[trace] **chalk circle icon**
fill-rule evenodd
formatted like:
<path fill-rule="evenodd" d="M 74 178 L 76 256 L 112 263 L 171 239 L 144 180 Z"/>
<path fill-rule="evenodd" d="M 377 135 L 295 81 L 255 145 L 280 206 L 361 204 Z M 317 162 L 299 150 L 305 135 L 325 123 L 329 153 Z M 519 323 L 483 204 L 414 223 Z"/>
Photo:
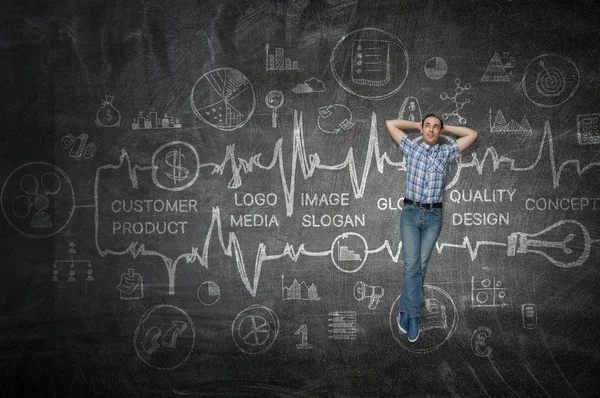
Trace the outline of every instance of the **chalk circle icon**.
<path fill-rule="evenodd" d="M 443 58 L 437 57 L 433 57 L 426 62 L 424 67 L 424 71 L 428 78 L 435 80 L 439 79 L 445 76 L 448 70 L 448 66 L 446 62 Z"/>
<path fill-rule="evenodd" d="M 332 244 L 330 254 L 334 265 L 341 271 L 347 273 L 354 273 L 361 269 L 365 263 L 368 255 L 368 246 L 364 237 L 358 233 L 352 232 L 348 232 L 342 234 L 335 238 Z"/>
<path fill-rule="evenodd" d="M 232 335 L 235 343 L 241 351 L 250 354 L 257 354 L 262 353 L 269 349 L 276 339 L 279 332 L 279 321 L 277 316 L 273 310 L 261 305 L 256 304 L 248 307 L 238 314 L 232 324 Z"/>
<path fill-rule="evenodd" d="M 194 84 L 190 98 L 191 107 L 196 116 L 205 123 L 222 131 L 230 131 L 240 128 L 252 117 L 256 104 L 255 93 L 252 85 L 248 78 L 241 72 L 232 68 L 224 67 L 209 71 L 200 77 Z"/>
<path fill-rule="evenodd" d="M 152 368 L 162 370 L 169 370 L 177 368 L 186 362 L 192 352 L 196 336 L 194 324 L 188 314 L 181 309 L 170 305 L 157 305 L 145 312 L 142 316 L 134 333 L 133 342 L 136 353 L 141 360 Z"/>
<path fill-rule="evenodd" d="M 151 158 L 153 183 L 160 188 L 169 191 L 182 191 L 193 185 L 199 175 L 200 169 L 200 162 L 198 153 L 195 147 L 188 143 L 183 141 L 173 141 L 163 145 L 156 149 Z"/>
<path fill-rule="evenodd" d="M 399 307 L 400 296 L 395 300 L 390 309 L 389 320 L 390 327 L 393 337 L 400 346 L 410 352 L 418 354 L 426 354 L 438 348 L 451 338 L 457 328 L 459 316 L 456 306 L 450 295 L 444 290 L 438 287 L 431 285 L 423 285 L 423 309 L 419 321 L 419 339 L 415 342 L 409 342 L 406 334 L 401 334 L 398 327 Z"/>
<path fill-rule="evenodd" d="M 330 67 L 333 75 L 338 84 L 348 92 L 361 98 L 375 100 L 382 100 L 390 97 L 399 91 L 408 76 L 409 64 L 408 54 L 404 45 L 399 38 L 385 31 L 374 28 L 364 28 L 347 33 L 336 45 L 331 54 L 330 61 Z"/>
<path fill-rule="evenodd" d="M 530 101 L 536 105 L 542 107 L 555 107 L 565 102 L 573 96 L 580 83 L 580 77 L 578 69 L 574 62 L 568 58 L 554 54 L 546 54 L 536 57 L 527 67 L 522 82 L 522 86 L 525 94 Z"/>
<path fill-rule="evenodd" d="M 47 162 L 30 162 L 17 167 L 8 177 L 4 183 L 0 195 L 0 206 L 5 217 L 10 225 L 23 236 L 30 238 L 46 238 L 61 232 L 70 221 L 75 209 L 75 195 L 69 176 L 60 168 Z"/>
<path fill-rule="evenodd" d="M 221 295 L 219 285 L 212 281 L 205 281 L 198 287 L 197 292 L 197 298 L 203 305 L 208 306 L 212 305 L 219 301 Z"/>

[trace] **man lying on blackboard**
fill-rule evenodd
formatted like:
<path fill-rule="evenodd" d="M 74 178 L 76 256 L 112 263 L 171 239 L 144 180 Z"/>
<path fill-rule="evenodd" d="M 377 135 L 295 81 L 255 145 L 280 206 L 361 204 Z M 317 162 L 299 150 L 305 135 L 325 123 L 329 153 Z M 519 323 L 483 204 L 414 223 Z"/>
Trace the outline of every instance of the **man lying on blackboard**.
<path fill-rule="evenodd" d="M 388 132 L 404 155 L 406 166 L 406 191 L 400 223 L 402 246 L 402 257 L 404 262 L 403 283 L 399 304 L 398 326 L 401 333 L 407 333 L 409 342 L 415 342 L 419 334 L 419 320 L 423 298 L 423 284 L 429 259 L 442 227 L 442 205 L 446 176 L 450 163 L 458 157 L 460 152 L 468 148 L 477 138 L 477 132 L 467 127 L 445 125 L 439 117 L 433 114 L 427 114 L 421 123 L 403 120 L 387 120 L 386 125 Z M 445 131 L 460 137 L 446 146 L 438 143 L 440 137 Z M 423 141 L 408 139 L 403 130 L 418 129 L 423 137 Z"/>

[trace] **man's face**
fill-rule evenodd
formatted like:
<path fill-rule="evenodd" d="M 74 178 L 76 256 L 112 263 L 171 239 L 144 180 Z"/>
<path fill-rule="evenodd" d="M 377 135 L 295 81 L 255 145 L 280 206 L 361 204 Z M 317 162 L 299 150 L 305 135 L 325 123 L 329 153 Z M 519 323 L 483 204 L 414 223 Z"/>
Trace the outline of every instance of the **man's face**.
<path fill-rule="evenodd" d="M 423 136 L 425 142 L 429 145 L 434 145 L 438 142 L 439 138 L 442 134 L 441 122 L 438 118 L 434 116 L 430 116 L 424 120 L 421 129 L 421 133 Z"/>

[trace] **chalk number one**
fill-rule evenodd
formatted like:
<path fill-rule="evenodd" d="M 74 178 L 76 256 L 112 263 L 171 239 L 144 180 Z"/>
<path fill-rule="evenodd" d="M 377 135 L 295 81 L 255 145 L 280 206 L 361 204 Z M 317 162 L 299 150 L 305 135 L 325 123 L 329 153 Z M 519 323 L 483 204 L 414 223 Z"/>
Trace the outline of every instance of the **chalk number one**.
<path fill-rule="evenodd" d="M 300 327 L 295 333 L 296 335 L 301 334 L 301 343 L 297 344 L 296 345 L 296 349 L 312 349 L 313 347 L 312 345 L 307 343 L 308 337 L 308 329 L 306 324 L 304 324 L 300 326 Z"/>

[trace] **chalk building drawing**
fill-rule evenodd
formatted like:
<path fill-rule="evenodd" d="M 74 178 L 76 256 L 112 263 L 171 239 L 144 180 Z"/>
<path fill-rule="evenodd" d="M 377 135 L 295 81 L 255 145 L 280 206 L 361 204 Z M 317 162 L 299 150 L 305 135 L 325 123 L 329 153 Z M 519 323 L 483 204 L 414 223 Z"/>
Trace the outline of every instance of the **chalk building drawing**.
<path fill-rule="evenodd" d="M 316 287 L 313 282 L 309 287 L 303 280 L 300 284 L 295 278 L 290 286 L 284 286 L 284 275 L 281 276 L 282 296 L 282 300 L 302 300 L 315 301 L 320 300 Z"/>
<path fill-rule="evenodd" d="M 155 109 L 151 109 L 145 116 L 143 111 L 138 112 L 138 117 L 133 119 L 132 126 L 132 130 L 142 130 L 165 129 L 177 129 L 182 128 L 182 126 L 179 119 L 173 116 L 166 113 L 161 117 L 159 117 L 157 112 Z"/>

